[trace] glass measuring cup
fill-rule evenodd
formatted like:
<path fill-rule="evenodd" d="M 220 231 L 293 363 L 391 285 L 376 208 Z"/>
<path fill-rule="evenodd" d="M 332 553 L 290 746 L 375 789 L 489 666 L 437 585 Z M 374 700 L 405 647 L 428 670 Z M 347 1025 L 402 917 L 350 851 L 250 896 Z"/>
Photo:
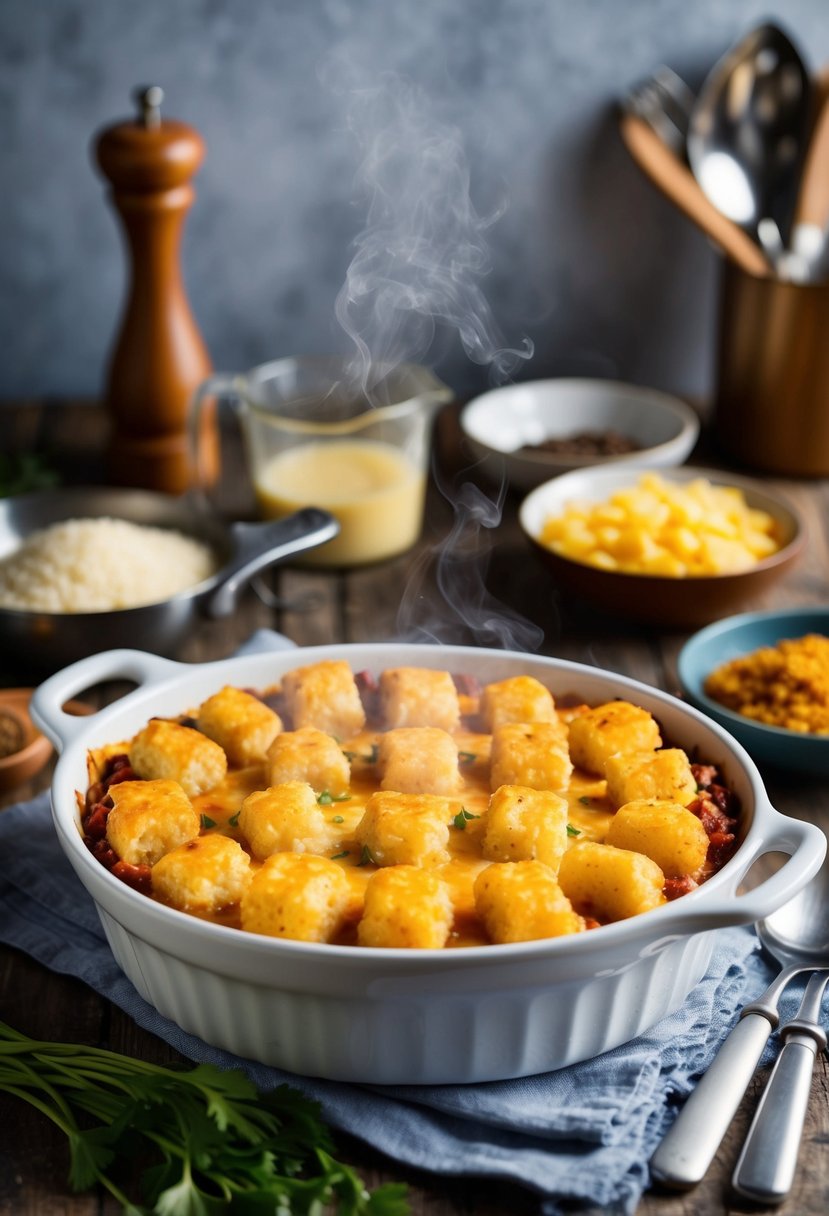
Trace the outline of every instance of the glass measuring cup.
<path fill-rule="evenodd" d="M 373 379 L 368 394 L 355 376 L 353 360 L 331 356 L 298 356 L 265 363 L 242 375 L 213 375 L 200 386 L 194 398 L 192 424 L 197 434 L 203 403 L 212 398 L 230 399 L 241 422 L 249 472 L 260 514 L 265 518 L 281 518 L 304 506 L 324 506 L 341 524 L 338 536 L 303 557 L 303 564 L 330 567 L 354 566 L 396 556 L 411 547 L 420 536 L 429 463 L 431 426 L 436 410 L 454 394 L 425 367 L 408 364 L 372 369 Z"/>

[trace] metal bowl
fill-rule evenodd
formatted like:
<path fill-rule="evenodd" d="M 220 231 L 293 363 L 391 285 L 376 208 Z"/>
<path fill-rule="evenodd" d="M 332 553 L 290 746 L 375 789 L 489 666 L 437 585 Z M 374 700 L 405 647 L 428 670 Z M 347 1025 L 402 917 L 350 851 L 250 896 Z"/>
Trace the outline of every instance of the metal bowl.
<path fill-rule="evenodd" d="M 154 492 L 103 488 L 71 488 L 0 499 L 0 560 L 10 556 L 31 533 L 70 518 L 112 517 L 143 525 L 173 529 L 208 544 L 216 556 L 216 571 L 210 578 L 165 600 L 132 608 L 108 611 L 61 613 L 0 608 L 0 649 L 9 667 L 25 663 L 26 671 L 47 674 L 87 655 L 128 645 L 163 655 L 173 655 L 201 617 L 216 618 L 231 614 L 243 585 L 258 571 L 334 537 L 339 527 L 331 514 L 316 508 L 306 508 L 285 519 L 262 523 L 235 523 L 229 526 L 199 501 Z"/>

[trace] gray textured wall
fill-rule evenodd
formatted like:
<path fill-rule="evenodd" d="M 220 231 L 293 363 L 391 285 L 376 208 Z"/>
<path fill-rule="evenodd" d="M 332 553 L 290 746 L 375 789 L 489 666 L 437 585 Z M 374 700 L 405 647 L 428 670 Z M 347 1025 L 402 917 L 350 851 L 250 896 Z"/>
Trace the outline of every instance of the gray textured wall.
<path fill-rule="evenodd" d="M 347 0 L 3 0 L 0 6 L 0 239 L 2 243 L 0 400 L 41 394 L 94 395 L 99 389 L 124 287 L 125 263 L 117 228 L 88 152 L 93 131 L 129 113 L 129 93 L 136 83 L 160 82 L 168 94 L 165 111 L 200 128 L 209 149 L 185 235 L 183 260 L 190 299 L 217 368 L 236 370 L 287 353 L 348 348 L 334 305 L 371 214 L 358 171 L 373 134 L 392 140 L 404 132 L 428 159 L 437 135 L 449 149 L 449 160 L 428 173 L 399 158 L 379 186 L 390 189 L 391 228 L 415 224 L 427 248 L 426 302 L 447 318 L 428 357 L 461 393 L 485 385 L 491 369 L 468 358 L 451 313 L 480 310 L 483 342 L 535 343 L 535 355 L 517 374 L 606 374 L 681 391 L 703 392 L 709 384 L 718 261 L 703 238 L 642 178 L 618 140 L 611 106 L 627 85 L 665 61 L 695 82 L 730 42 L 762 18 L 775 15 L 787 25 L 815 67 L 829 58 L 828 0 Z M 395 350 L 426 342 L 421 315 L 411 314 Z M 428 181 L 427 218 L 412 203 L 411 181 Z M 455 281 L 440 280 L 455 243 L 462 249 Z M 379 86 L 382 124 L 365 106 Z M 506 211 L 491 227 L 479 222 L 507 199 Z M 450 215 L 448 236 L 435 218 Z"/>

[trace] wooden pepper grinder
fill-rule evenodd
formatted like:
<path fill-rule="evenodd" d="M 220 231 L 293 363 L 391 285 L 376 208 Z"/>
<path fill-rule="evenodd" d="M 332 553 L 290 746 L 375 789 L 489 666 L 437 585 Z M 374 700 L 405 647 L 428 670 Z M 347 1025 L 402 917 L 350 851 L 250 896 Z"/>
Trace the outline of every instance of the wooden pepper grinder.
<path fill-rule="evenodd" d="M 195 197 L 190 181 L 204 158 L 204 145 L 199 133 L 185 123 L 161 118 L 162 89 L 154 86 L 135 92 L 141 109 L 136 119 L 111 126 L 97 136 L 95 149 L 99 166 L 112 185 L 112 197 L 128 240 L 131 274 L 125 309 L 109 365 L 105 398 L 112 425 L 108 467 L 111 479 L 118 483 L 179 494 L 197 482 L 193 446 L 189 430 L 189 404 L 195 388 L 213 371 L 209 357 L 187 302 L 180 271 L 179 246 L 184 218 Z M 214 413 L 202 410 L 199 466 L 206 481 L 213 482 L 218 474 L 218 440 Z"/>

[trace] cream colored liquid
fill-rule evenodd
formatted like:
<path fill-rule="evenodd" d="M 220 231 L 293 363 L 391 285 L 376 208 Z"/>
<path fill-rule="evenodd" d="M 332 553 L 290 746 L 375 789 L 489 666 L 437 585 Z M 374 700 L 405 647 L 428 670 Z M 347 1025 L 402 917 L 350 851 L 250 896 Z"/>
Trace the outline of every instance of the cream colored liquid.
<path fill-rule="evenodd" d="M 259 469 L 253 482 L 260 512 L 265 518 L 279 518 L 310 504 L 328 510 L 340 521 L 340 535 L 304 556 L 303 563 L 323 566 L 354 565 L 386 558 L 405 551 L 417 540 L 421 527 L 426 478 L 399 449 L 378 441 L 345 440 L 336 442 L 304 444 L 277 455 Z"/>

